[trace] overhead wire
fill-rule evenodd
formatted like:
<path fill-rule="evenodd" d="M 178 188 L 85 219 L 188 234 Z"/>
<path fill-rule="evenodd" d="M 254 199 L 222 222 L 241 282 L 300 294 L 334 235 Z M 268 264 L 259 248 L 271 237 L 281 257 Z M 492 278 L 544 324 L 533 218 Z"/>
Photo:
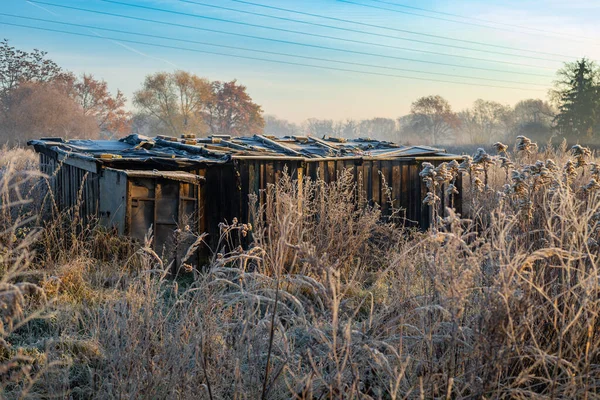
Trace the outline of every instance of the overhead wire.
<path fill-rule="evenodd" d="M 154 20 L 145 18 L 126 16 L 119 14 L 111 13 L 52 3 L 39 0 L 28 0 L 32 2 L 52 6 L 106 15 L 114 16 L 167 25 L 190 28 L 199 30 L 251 38 L 268 41 L 339 52 L 382 58 L 413 62 L 418 63 L 444 66 L 492 72 L 497 72 L 517 75 L 532 76 L 548 78 L 551 74 L 543 74 L 520 71 L 511 71 L 499 69 L 449 63 L 434 61 L 428 61 L 404 57 L 354 50 L 305 43 L 294 41 L 279 39 L 262 37 L 258 36 L 197 27 L 175 23 Z M 220 22 L 229 22 L 242 25 L 264 27 L 267 29 L 289 32 L 290 30 L 245 23 L 237 21 L 232 21 L 214 17 L 208 17 L 196 14 L 186 13 L 170 10 L 118 2 L 114 2 L 109 0 L 100 0 L 103 1 L 127 5 L 133 7 L 154 10 L 179 15 L 194 16 L 198 18 L 209 20 L 214 20 Z M 297 32 L 312 36 L 322 36 L 303 32 Z M 552 68 L 540 67 L 533 67 L 536 68 L 552 70 Z M 296 33 L 297 31 L 290 31 Z"/>
<path fill-rule="evenodd" d="M 300 35 L 340 41 L 349 43 L 401 50 L 418 52 L 452 57 L 469 59 L 493 63 L 509 64 L 515 66 L 553 70 L 553 68 L 521 63 L 497 60 L 492 60 L 466 56 L 450 55 L 446 53 L 435 52 L 389 45 L 381 43 L 371 42 L 319 34 L 295 30 L 274 27 L 261 24 L 256 24 L 196 14 L 179 11 L 141 5 L 112 0 L 99 0 L 103 2 L 138 8 L 179 15 L 239 25 L 276 31 Z M 448 66 L 456 67 L 456 65 L 446 64 Z M 218 8 L 224 8 L 219 6 L 211 6 Z M 202 4 L 195 2 L 191 2 L 195 4 Z"/>
<path fill-rule="evenodd" d="M 87 29 L 94 33 L 93 30 L 98 30 L 128 35 L 140 36 L 145 37 L 196 44 L 207 46 L 237 50 L 273 55 L 297 58 L 315 61 L 320 61 L 343 64 L 365 67 L 415 73 L 419 74 L 443 76 L 456 78 L 515 84 L 523 85 L 547 87 L 548 85 L 542 84 L 491 78 L 469 76 L 436 72 L 431 72 L 379 65 L 337 60 L 328 58 L 315 57 L 296 54 L 286 53 L 243 47 L 226 45 L 200 41 L 143 33 L 127 31 L 117 29 L 65 22 L 5 13 L 0 13 L 0 16 L 22 19 L 32 21 L 48 23 L 74 27 Z"/>
<path fill-rule="evenodd" d="M 368 8 L 409 15 L 455 23 L 467 25 L 502 31 L 530 35 L 541 36 L 554 39 L 558 39 L 575 42 L 584 43 L 581 40 L 569 39 L 560 34 L 556 36 L 540 33 L 527 32 L 517 31 L 505 28 L 491 26 L 474 22 L 458 21 L 447 18 L 420 14 L 412 12 L 395 9 L 368 4 L 360 3 L 349 0 L 336 0 L 339 2 Z"/>
<path fill-rule="evenodd" d="M 479 49 L 475 49 L 471 47 L 452 45 L 414 39 L 403 38 L 396 36 L 370 32 L 367 31 L 317 23 L 297 19 L 278 16 L 216 5 L 208 3 L 189 0 L 178 0 L 179 2 L 211 8 L 267 18 L 295 23 L 360 34 L 391 39 L 445 47 L 478 52 L 483 52 L 487 54 L 495 54 L 543 61 L 562 62 L 565 60 L 561 60 L 510 53 Z M 394 46 L 390 48 L 452 57 L 465 58 L 480 61 L 493 62 L 523 66 L 524 64 L 491 59 L 493 60 L 460 55 L 427 51 L 418 49 L 404 48 Z M 374 45 L 381 45 L 374 42 Z"/>
<path fill-rule="evenodd" d="M 482 46 L 530 53 L 560 57 L 570 59 L 576 58 L 574 56 L 540 51 L 538 50 L 521 48 L 470 40 L 463 39 L 420 32 L 374 24 L 339 18 L 295 10 L 258 3 L 245 0 L 228 0 L 232 2 L 268 9 L 280 11 L 322 19 L 374 28 L 390 31 L 445 40 L 477 45 Z"/>
<path fill-rule="evenodd" d="M 206 54 L 258 61 L 320 69 L 333 71 L 337 71 L 384 77 L 433 82 L 445 83 L 470 86 L 527 91 L 545 91 L 542 89 L 536 89 L 508 86 L 494 85 L 475 83 L 450 81 L 446 80 L 416 77 L 367 71 L 357 70 L 294 62 L 281 60 L 277 60 L 215 52 L 211 51 L 194 49 L 183 47 L 144 42 L 127 39 L 114 38 L 61 30 L 3 22 L 0 21 L 0 24 L 37 30 L 60 33 L 77 36 L 112 41 L 117 40 L 123 42 L 154 47 L 178 50 Z"/>
<path fill-rule="evenodd" d="M 435 10 L 428 9 L 404 4 L 381 0 L 366 0 L 372 2 L 394 6 L 403 8 L 410 9 L 432 13 L 440 15 L 443 15 L 473 20 L 488 23 L 529 30 L 556 35 L 575 37 L 576 38 L 590 40 L 596 40 L 589 37 L 563 33 L 542 29 L 530 27 L 522 25 L 506 23 L 507 22 L 499 22 L 481 18 L 467 16 Z"/>

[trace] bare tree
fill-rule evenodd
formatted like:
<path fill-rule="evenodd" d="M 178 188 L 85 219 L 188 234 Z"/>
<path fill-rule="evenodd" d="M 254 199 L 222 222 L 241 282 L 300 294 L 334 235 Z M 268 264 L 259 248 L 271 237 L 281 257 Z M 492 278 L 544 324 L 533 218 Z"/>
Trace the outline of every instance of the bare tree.
<path fill-rule="evenodd" d="M 145 113 L 158 119 L 168 130 L 172 135 L 187 134 L 205 135 L 208 130 L 204 117 L 207 103 L 212 95 L 212 88 L 208 80 L 183 71 L 177 71 L 173 73 L 160 72 L 146 77 L 143 88 L 134 94 L 134 104 Z"/>
<path fill-rule="evenodd" d="M 423 97 L 414 102 L 411 107 L 412 125 L 414 130 L 428 136 L 432 144 L 438 144 L 444 139 L 448 138 L 460 124 L 459 120 L 456 113 L 454 113 L 448 101 L 438 95 Z"/>
<path fill-rule="evenodd" d="M 360 123 L 355 120 L 351 119 L 347 119 L 343 124 L 342 135 L 343 137 L 348 138 L 353 138 L 359 135 L 359 124 Z"/>
<path fill-rule="evenodd" d="M 288 136 L 297 135 L 301 133 L 300 127 L 293 123 L 286 120 L 280 119 L 272 115 L 268 115 L 264 117 L 265 123 L 264 133 L 266 134 L 280 136 Z"/>
<path fill-rule="evenodd" d="M 479 99 L 474 102 L 473 107 L 459 113 L 462 131 L 470 143 L 482 144 L 505 139 L 510 134 L 513 129 L 513 111 L 510 107 L 497 102 Z"/>
<path fill-rule="evenodd" d="M 322 137 L 323 136 L 334 136 L 334 124 L 335 124 L 333 120 L 324 120 L 313 118 L 309 118 L 311 119 L 306 120 L 304 124 L 304 130 L 309 134 Z"/>
<path fill-rule="evenodd" d="M 396 135 L 397 128 L 395 120 L 386 118 L 372 118 L 374 119 L 362 120 L 359 126 L 360 137 L 370 137 L 378 139 L 388 140 L 392 140 Z"/>

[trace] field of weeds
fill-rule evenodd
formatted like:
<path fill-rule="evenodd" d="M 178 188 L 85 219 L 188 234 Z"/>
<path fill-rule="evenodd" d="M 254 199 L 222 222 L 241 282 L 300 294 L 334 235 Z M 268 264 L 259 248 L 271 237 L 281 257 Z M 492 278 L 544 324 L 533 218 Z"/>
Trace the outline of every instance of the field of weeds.
<path fill-rule="evenodd" d="M 52 196 L 45 191 L 45 180 L 37 171 L 36 159 L 30 151 L 4 149 L 0 155 L 0 392 L 5 398 L 139 398 L 274 399 L 531 398 L 600 398 L 600 271 L 598 264 L 600 233 L 600 164 L 585 147 L 542 149 L 521 136 L 513 147 L 496 144 L 497 155 L 480 151 L 460 164 L 424 165 L 421 176 L 431 190 L 426 200 L 434 210 L 458 174 L 463 174 L 465 215 L 434 212 L 435 227 L 425 234 L 380 221 L 377 207 L 355 207 L 357 192 L 350 177 L 343 176 L 334 184 L 306 181 L 300 194 L 296 183 L 285 177 L 268 195 L 263 208 L 254 210 L 254 224 L 234 221 L 221 226 L 223 246 L 203 272 L 185 263 L 177 280 L 168 275 L 169 266 L 150 249 L 151 237 L 143 244 L 116 237 L 96 226 L 82 226 L 76 217 L 50 212 L 53 217 L 41 217 L 40 210 L 53 210 Z M 226 246 L 232 237 L 251 235 L 254 243 L 245 249 Z M 182 229 L 182 234 L 193 235 L 199 245 L 202 235 Z"/>

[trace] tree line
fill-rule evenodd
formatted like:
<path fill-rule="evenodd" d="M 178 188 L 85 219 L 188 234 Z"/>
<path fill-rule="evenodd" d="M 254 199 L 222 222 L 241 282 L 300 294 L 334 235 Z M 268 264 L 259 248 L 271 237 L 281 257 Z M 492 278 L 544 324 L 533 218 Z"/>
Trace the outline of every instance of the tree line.
<path fill-rule="evenodd" d="M 0 143 L 23 144 L 26 140 L 47 136 L 94 139 L 119 137 L 131 133 L 166 134 L 170 135 L 193 134 L 200 136 L 211 134 L 228 134 L 236 136 L 263 132 L 264 123 L 261 107 L 253 102 L 245 87 L 234 80 L 230 82 L 211 81 L 183 71 L 160 72 L 147 76 L 141 88 L 133 95 L 134 112 L 126 107 L 127 100 L 120 90 L 115 95 L 109 91 L 107 83 L 89 74 L 78 76 L 62 68 L 48 57 L 46 52 L 38 50 L 29 52 L 15 48 L 6 39 L 0 42 Z"/>
<path fill-rule="evenodd" d="M 265 132 L 274 135 L 285 135 L 309 132 L 316 135 L 351 137 L 368 137 L 405 143 L 442 144 L 489 144 L 499 140 L 506 140 L 521 135 L 543 142 L 554 139 L 600 144 L 600 68 L 593 62 L 584 58 L 572 63 L 567 63 L 557 73 L 557 79 L 548 95 L 548 100 L 528 99 L 511 106 L 494 101 L 477 99 L 470 108 L 456 112 L 447 100 L 436 95 L 422 97 L 413 102 L 409 114 L 395 119 L 387 118 L 377 118 L 361 120 L 350 119 L 339 121 L 328 119 L 309 119 L 300 125 L 269 115 L 265 116 Z"/>
<path fill-rule="evenodd" d="M 276 135 L 309 132 L 318 135 L 349 137 L 369 137 L 402 143 L 441 144 L 488 144 L 522 135 L 543 143 L 554 138 L 574 142 L 600 144 L 600 68 L 590 60 L 583 59 L 567 64 L 557 72 L 557 79 L 548 95 L 548 100 L 529 99 L 518 102 L 515 106 L 504 105 L 498 102 L 480 99 L 476 100 L 470 108 L 456 112 L 447 100 L 439 96 L 426 96 L 413 101 L 410 114 L 393 119 L 382 118 L 336 121 L 328 119 L 309 119 L 301 124 L 294 124 L 273 116 L 266 116 L 265 132 Z"/>
<path fill-rule="evenodd" d="M 458 112 L 454 112 L 448 101 L 439 96 L 426 96 L 415 101 L 412 105 L 410 114 L 395 119 L 387 118 L 376 118 L 360 120 L 349 119 L 338 121 L 327 119 L 309 119 L 298 125 L 271 115 L 265 116 L 265 133 L 275 135 L 286 135 L 303 134 L 309 132 L 320 136 L 349 137 L 367 137 L 404 143 L 439 144 L 449 143 L 476 144 L 489 143 L 507 137 L 523 135 L 544 141 L 553 135 L 553 121 L 555 114 L 555 109 L 549 102 L 537 99 L 522 100 L 513 107 L 496 102 L 479 99 L 469 108 Z"/>
<path fill-rule="evenodd" d="M 132 133 L 178 136 L 184 134 L 206 135 L 223 134 L 238 136 L 264 133 L 275 135 L 306 135 L 349 137 L 369 137 L 403 143 L 442 144 L 486 144 L 520 135 L 544 142 L 556 137 L 587 143 L 600 142 L 600 69 L 595 63 L 585 58 L 565 65 L 557 73 L 557 79 L 546 100 L 528 99 L 511 106 L 480 98 L 465 110 L 455 111 L 447 100 L 436 95 L 422 97 L 413 102 L 409 114 L 397 118 L 349 119 L 342 121 L 312 118 L 297 124 L 269 115 L 263 116 L 262 107 L 254 102 L 246 88 L 235 80 L 228 82 L 212 81 L 185 71 L 160 72 L 147 76 L 132 100 L 133 110 L 127 108 L 127 100 L 122 92 L 111 93 L 106 82 L 88 74 L 77 76 L 63 69 L 39 50 L 28 52 L 12 47 L 6 39 L 0 42 L 0 142 L 17 143 L 43 136 L 91 138 L 112 138 Z"/>

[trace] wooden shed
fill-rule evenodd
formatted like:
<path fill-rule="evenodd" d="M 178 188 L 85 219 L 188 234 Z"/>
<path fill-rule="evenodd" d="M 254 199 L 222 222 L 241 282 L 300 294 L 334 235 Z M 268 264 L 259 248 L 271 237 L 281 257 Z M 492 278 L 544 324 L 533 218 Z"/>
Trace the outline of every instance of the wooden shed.
<path fill-rule="evenodd" d="M 186 224 L 201 232 L 208 232 L 213 245 L 218 237 L 219 223 L 236 217 L 241 221 L 249 221 L 249 194 L 258 194 L 270 184 L 275 184 L 286 170 L 295 179 L 306 177 L 332 182 L 344 170 L 349 169 L 357 181 L 361 177 L 364 198 L 381 206 L 383 215 L 389 214 L 390 206 L 386 198 L 384 181 L 391 190 L 395 208 L 404 208 L 407 224 L 427 229 L 431 224 L 429 208 L 422 203 L 427 191 L 419 175 L 422 162 L 439 163 L 463 158 L 438 149 L 425 146 L 403 146 L 377 140 L 304 137 L 274 137 L 259 135 L 248 137 L 213 136 L 206 138 L 178 138 L 159 136 L 155 138 L 132 135 L 118 141 L 42 139 L 29 142 L 40 155 L 41 170 L 48 175 L 55 200 L 61 210 L 78 207 L 83 218 L 98 217 L 101 224 L 115 229 L 118 233 L 142 240 L 151 227 L 154 233 L 156 250 L 164 248 L 177 227 Z M 453 199 L 453 206 L 461 212 L 460 194 Z M 456 184 L 460 192 L 462 181 Z"/>

